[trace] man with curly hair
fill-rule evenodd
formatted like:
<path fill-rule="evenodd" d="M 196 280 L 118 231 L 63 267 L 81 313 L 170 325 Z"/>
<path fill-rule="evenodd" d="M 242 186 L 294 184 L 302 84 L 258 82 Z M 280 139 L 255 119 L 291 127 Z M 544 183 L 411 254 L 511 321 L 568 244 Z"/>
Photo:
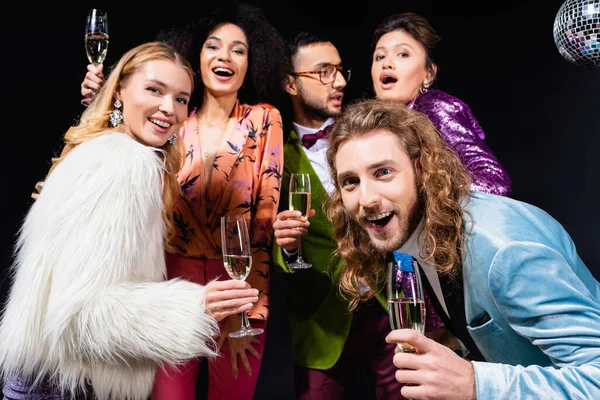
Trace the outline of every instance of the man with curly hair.
<path fill-rule="evenodd" d="M 384 254 L 394 250 L 412 255 L 423 267 L 431 296 L 439 301 L 449 328 L 475 354 L 481 355 L 486 362 L 469 361 L 414 330 L 395 330 L 386 337 L 389 343 L 407 343 L 418 349 L 418 354 L 395 352 L 396 380 L 406 384 L 401 390 L 402 395 L 410 399 L 600 398 L 600 285 L 577 254 L 574 244 L 562 226 L 546 212 L 532 205 L 505 197 L 470 190 L 470 177 L 456 154 L 450 150 L 425 116 L 400 104 L 374 100 L 362 100 L 348 107 L 338 119 L 330 137 L 328 162 L 335 187 L 328 210 L 340 256 L 345 260 L 339 287 L 353 305 L 373 295 L 362 292 L 356 282 L 366 281 L 370 287 L 379 287 L 385 279 Z"/>

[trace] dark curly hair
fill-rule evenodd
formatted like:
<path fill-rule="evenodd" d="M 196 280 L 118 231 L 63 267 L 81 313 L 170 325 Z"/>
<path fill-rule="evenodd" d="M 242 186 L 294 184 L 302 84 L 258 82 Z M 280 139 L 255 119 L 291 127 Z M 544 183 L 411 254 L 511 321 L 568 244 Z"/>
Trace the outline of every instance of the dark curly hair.
<path fill-rule="evenodd" d="M 231 23 L 241 28 L 247 37 L 249 46 L 248 69 L 243 87 L 239 89 L 238 97 L 241 102 L 247 104 L 268 103 L 276 106 L 281 102 L 284 93 L 281 84 L 288 64 L 286 56 L 284 38 L 276 28 L 270 24 L 264 11 L 260 7 L 237 1 L 220 1 L 219 6 L 197 21 L 191 22 L 162 31 L 157 35 L 157 40 L 167 42 L 187 58 L 194 70 L 198 73 L 200 66 L 199 54 L 206 39 L 212 31 L 220 25 L 226 23 Z M 196 89 L 190 103 L 191 107 L 200 108 L 203 96 L 204 85 L 198 75 L 196 82 Z"/>

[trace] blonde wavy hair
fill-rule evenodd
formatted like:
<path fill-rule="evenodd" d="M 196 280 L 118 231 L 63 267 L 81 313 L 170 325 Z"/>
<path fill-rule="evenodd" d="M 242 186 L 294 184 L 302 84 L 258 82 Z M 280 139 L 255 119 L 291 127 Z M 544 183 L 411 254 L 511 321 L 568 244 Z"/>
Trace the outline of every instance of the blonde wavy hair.
<path fill-rule="evenodd" d="M 372 298 L 385 280 L 384 256 L 373 247 L 366 230 L 348 215 L 342 201 L 340 185 L 338 181 L 335 160 L 339 147 L 345 143 L 377 130 L 386 130 L 396 135 L 411 159 L 417 161 L 416 182 L 424 223 L 424 241 L 420 256 L 425 260 L 435 265 L 439 272 L 453 275 L 460 271 L 465 238 L 462 201 L 468 197 L 471 180 L 470 176 L 457 155 L 443 140 L 438 132 L 426 116 L 399 103 L 371 99 L 358 101 L 348 106 L 337 120 L 331 135 L 327 158 L 335 189 L 327 205 L 327 215 L 334 227 L 334 238 L 338 243 L 337 254 L 343 258 L 344 265 L 339 278 L 339 288 L 342 295 L 350 301 L 350 310 L 354 309 L 359 302 Z M 369 284 L 370 290 L 359 289 L 361 280 Z"/>
<path fill-rule="evenodd" d="M 68 154 L 72 150 L 83 142 L 114 132 L 130 133 L 126 132 L 122 124 L 113 127 L 109 126 L 109 117 L 114 108 L 114 103 L 119 89 L 126 85 L 131 76 L 135 74 L 148 62 L 158 60 L 170 61 L 183 68 L 188 74 L 192 83 L 192 90 L 194 82 L 194 74 L 189 62 L 169 45 L 163 42 L 150 42 L 138 46 L 126 52 L 112 69 L 96 98 L 82 114 L 79 123 L 75 126 L 70 127 L 64 136 L 64 146 L 59 156 L 52 159 L 52 164 L 47 175 L 48 177 L 53 171 Z M 163 220 L 165 224 L 167 236 L 164 244 L 169 249 L 169 241 L 173 236 L 175 231 L 173 226 L 172 211 L 179 194 L 179 185 L 177 179 L 177 175 L 183 161 L 180 145 L 172 145 L 167 142 L 160 148 L 165 168 L 163 179 Z M 44 186 L 37 183 L 36 187 L 39 191 Z"/>

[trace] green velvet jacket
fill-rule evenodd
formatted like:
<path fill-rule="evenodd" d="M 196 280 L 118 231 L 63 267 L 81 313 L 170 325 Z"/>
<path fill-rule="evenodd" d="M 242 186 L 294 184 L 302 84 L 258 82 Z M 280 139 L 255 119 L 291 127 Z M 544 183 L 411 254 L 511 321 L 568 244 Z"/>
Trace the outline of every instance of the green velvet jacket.
<path fill-rule="evenodd" d="M 293 357 L 296 364 L 313 369 L 329 369 L 336 363 L 340 356 L 351 326 L 352 314 L 348 309 L 348 302 L 341 297 L 335 280 L 342 268 L 342 261 L 333 255 L 337 246 L 333 238 L 333 227 L 327 219 L 323 206 L 328 195 L 304 152 L 296 132 L 292 130 L 284 145 L 284 165 L 280 201 L 280 211 L 289 209 L 289 182 L 291 173 L 309 173 L 311 181 L 311 207 L 317 211 L 316 215 L 310 219 L 309 233 L 302 238 L 303 258 L 312 264 L 312 268 L 304 270 L 293 270 L 287 267 L 281 248 L 274 244 L 273 257 L 276 266 L 289 273 L 286 277 L 286 293 L 288 304 Z M 379 293 L 375 296 L 387 311 L 386 295 Z"/>

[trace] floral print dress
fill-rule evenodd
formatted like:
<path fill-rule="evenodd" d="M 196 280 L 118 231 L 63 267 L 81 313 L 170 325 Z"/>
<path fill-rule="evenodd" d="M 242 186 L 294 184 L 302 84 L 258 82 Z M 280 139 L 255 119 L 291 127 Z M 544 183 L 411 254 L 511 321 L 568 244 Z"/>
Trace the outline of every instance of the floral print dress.
<path fill-rule="evenodd" d="M 185 159 L 178 176 L 181 194 L 174 211 L 176 235 L 171 243 L 177 253 L 187 257 L 209 260 L 222 260 L 220 228 L 220 218 L 225 215 L 245 214 L 252 245 L 252 269 L 247 279 L 248 283 L 259 291 L 259 299 L 249 314 L 249 318 L 267 320 L 269 313 L 269 276 L 274 223 L 278 209 L 283 163 L 283 132 L 280 112 L 270 104 L 261 103 L 253 106 L 242 104 L 237 101 L 224 136 L 217 150 L 208 184 L 205 179 L 203 154 L 200 144 L 198 122 L 195 113 L 191 114 L 180 130 L 180 143 Z"/>

